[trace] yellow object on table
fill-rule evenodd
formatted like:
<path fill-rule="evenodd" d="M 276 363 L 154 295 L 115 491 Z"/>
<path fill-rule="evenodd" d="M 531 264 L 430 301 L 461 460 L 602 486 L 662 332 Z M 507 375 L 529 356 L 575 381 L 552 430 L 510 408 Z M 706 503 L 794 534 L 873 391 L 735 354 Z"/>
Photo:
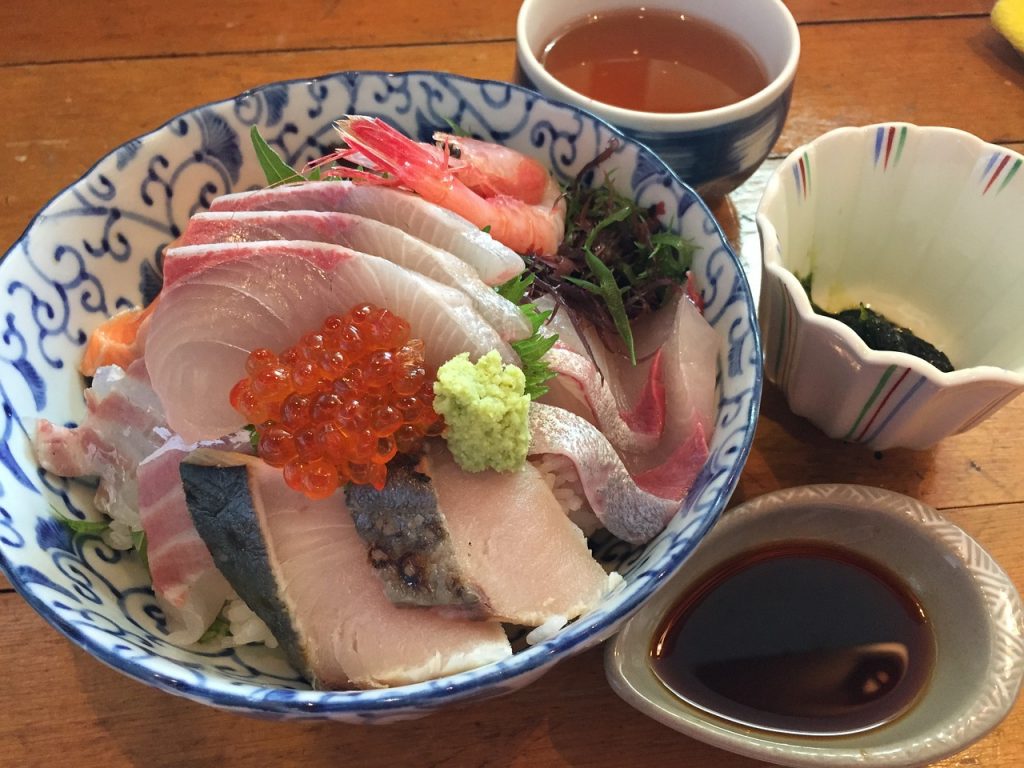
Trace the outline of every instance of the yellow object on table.
<path fill-rule="evenodd" d="M 992 22 L 995 27 L 1019 52 L 1024 53 L 1024 0 L 998 0 L 991 13 Z"/>

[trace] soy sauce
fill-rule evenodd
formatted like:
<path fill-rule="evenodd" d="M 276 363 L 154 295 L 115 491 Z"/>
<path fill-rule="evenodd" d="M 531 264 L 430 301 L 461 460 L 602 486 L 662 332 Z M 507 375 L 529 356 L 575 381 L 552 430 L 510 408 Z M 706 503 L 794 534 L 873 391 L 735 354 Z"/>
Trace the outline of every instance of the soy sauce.
<path fill-rule="evenodd" d="M 738 38 L 724 28 L 693 15 L 650 8 L 638 8 L 592 14 L 570 25 L 545 45 L 540 62 L 553 76 L 572 89 L 598 101 L 620 107 L 649 112 L 672 113 L 700 111 L 726 106 L 753 95 L 769 83 L 767 71 L 755 54 Z"/>
<path fill-rule="evenodd" d="M 848 550 L 817 542 L 793 541 L 740 554 L 708 574 L 670 611 L 655 637 L 650 660 L 654 672 L 671 691 L 694 706 L 725 719 L 764 730 L 809 735 L 838 735 L 864 731 L 894 720 L 911 707 L 927 684 L 936 654 L 932 628 L 919 603 L 901 579 L 874 562 Z"/>

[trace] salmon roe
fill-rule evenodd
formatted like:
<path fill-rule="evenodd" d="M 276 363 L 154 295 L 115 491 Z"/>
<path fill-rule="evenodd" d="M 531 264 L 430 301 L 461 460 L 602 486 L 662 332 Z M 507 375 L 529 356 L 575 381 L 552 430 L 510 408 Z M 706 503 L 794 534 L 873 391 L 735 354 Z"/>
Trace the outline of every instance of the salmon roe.
<path fill-rule="evenodd" d="M 329 316 L 320 329 L 305 334 L 299 343 L 279 354 L 263 348 L 251 351 L 246 363 L 246 376 L 231 389 L 230 402 L 255 428 L 258 435 L 258 455 L 269 465 L 282 469 L 287 485 L 313 499 L 325 498 L 347 482 L 372 485 L 379 490 L 385 485 L 388 463 L 398 453 L 416 453 L 425 437 L 440 434 L 444 424 L 433 408 L 433 382 L 424 364 L 422 339 L 411 339 L 409 322 L 385 309 L 366 304 L 355 307 L 343 316 Z"/>

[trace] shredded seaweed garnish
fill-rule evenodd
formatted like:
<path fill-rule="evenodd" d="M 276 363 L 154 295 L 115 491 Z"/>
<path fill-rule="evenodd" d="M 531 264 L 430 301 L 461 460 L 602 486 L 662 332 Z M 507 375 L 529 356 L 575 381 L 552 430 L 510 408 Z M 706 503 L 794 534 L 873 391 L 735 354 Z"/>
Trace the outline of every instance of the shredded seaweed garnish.
<path fill-rule="evenodd" d="M 543 357 L 556 341 L 557 335 L 541 335 L 540 330 L 552 314 L 551 310 L 540 310 L 525 297 L 535 281 L 535 275 L 524 273 L 495 288 L 499 295 L 517 305 L 531 326 L 531 335 L 525 339 L 511 342 L 511 346 L 520 358 L 520 366 L 525 378 L 525 393 L 535 400 L 547 392 L 548 388 L 544 383 L 555 376 Z"/>
<path fill-rule="evenodd" d="M 818 305 L 811 299 L 812 275 L 804 277 L 797 276 L 808 297 L 815 312 L 842 322 L 853 330 L 870 349 L 881 351 L 894 351 L 906 353 L 924 360 L 943 372 L 952 372 L 954 367 L 946 354 L 927 341 L 914 334 L 912 330 L 896 324 L 880 313 L 863 303 L 855 307 L 832 313 Z"/>
<path fill-rule="evenodd" d="M 662 306 L 685 281 L 696 247 L 691 241 L 663 228 L 657 207 L 642 207 L 615 189 L 613 175 L 605 173 L 601 182 L 588 186 L 587 180 L 615 151 L 618 143 L 613 141 L 599 156 L 586 165 L 564 191 L 567 208 L 565 237 L 556 255 L 546 259 L 531 259 L 530 268 L 541 278 L 537 287 L 553 287 L 565 305 L 591 322 L 601 331 L 618 333 L 634 365 L 636 361 L 630 322 Z"/>

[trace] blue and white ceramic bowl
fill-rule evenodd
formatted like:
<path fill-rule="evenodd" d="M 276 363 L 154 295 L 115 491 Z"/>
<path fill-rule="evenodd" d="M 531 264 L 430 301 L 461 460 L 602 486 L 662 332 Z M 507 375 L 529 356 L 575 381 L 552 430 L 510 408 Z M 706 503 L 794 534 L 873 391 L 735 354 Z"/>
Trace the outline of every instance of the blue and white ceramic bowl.
<path fill-rule="evenodd" d="M 3 333 L 0 337 L 0 567 L 19 593 L 55 628 L 102 661 L 151 686 L 224 709 L 267 716 L 366 722 L 412 717 L 451 702 L 512 691 L 532 681 L 560 659 L 603 641 L 665 581 L 717 519 L 736 483 L 752 442 L 761 389 L 761 354 L 753 300 L 744 271 L 704 204 L 648 151 L 590 115 L 512 85 L 426 72 L 392 74 L 348 72 L 304 82 L 276 83 L 184 113 L 157 130 L 116 149 L 45 207 L 0 264 Z M 385 690 L 341 692 L 310 691 L 277 653 L 258 646 L 215 652 L 199 646 L 180 648 L 169 644 L 145 567 L 132 556 L 110 550 L 98 537 L 70 533 L 53 515 L 90 516 L 91 487 L 42 473 L 30 446 L 38 418 L 71 425 L 83 417 L 82 380 L 75 370 L 88 332 L 115 310 L 151 297 L 160 288 L 160 249 L 179 234 L 190 216 L 222 193 L 261 186 L 263 178 L 247 136 L 252 125 L 293 165 L 323 154 L 335 136 L 331 121 L 346 113 L 376 114 L 424 140 L 450 120 L 481 137 L 504 143 L 543 161 L 565 182 L 615 137 L 622 143 L 609 163 L 622 190 L 645 204 L 664 204 L 665 222 L 674 222 L 700 246 L 695 268 L 708 319 L 720 337 L 719 414 L 708 461 L 678 515 L 663 534 L 644 548 L 630 548 L 618 541 L 593 541 L 596 556 L 625 575 L 625 583 L 594 611 L 551 638 L 500 663 L 431 682 Z"/>
<path fill-rule="evenodd" d="M 754 95 L 725 107 L 692 113 L 657 113 L 632 110 L 596 101 L 564 85 L 546 70 L 540 61 L 545 46 L 570 25 L 592 15 L 623 8 L 622 0 L 578 0 L 568 1 L 524 0 L 517 19 L 517 80 L 551 98 L 583 107 L 654 150 L 683 180 L 708 199 L 726 195 L 747 180 L 768 155 L 780 135 L 788 112 L 800 53 L 799 27 L 782 0 L 654 0 L 643 7 L 699 16 L 730 33 L 749 48 L 764 65 L 769 83 Z"/>

